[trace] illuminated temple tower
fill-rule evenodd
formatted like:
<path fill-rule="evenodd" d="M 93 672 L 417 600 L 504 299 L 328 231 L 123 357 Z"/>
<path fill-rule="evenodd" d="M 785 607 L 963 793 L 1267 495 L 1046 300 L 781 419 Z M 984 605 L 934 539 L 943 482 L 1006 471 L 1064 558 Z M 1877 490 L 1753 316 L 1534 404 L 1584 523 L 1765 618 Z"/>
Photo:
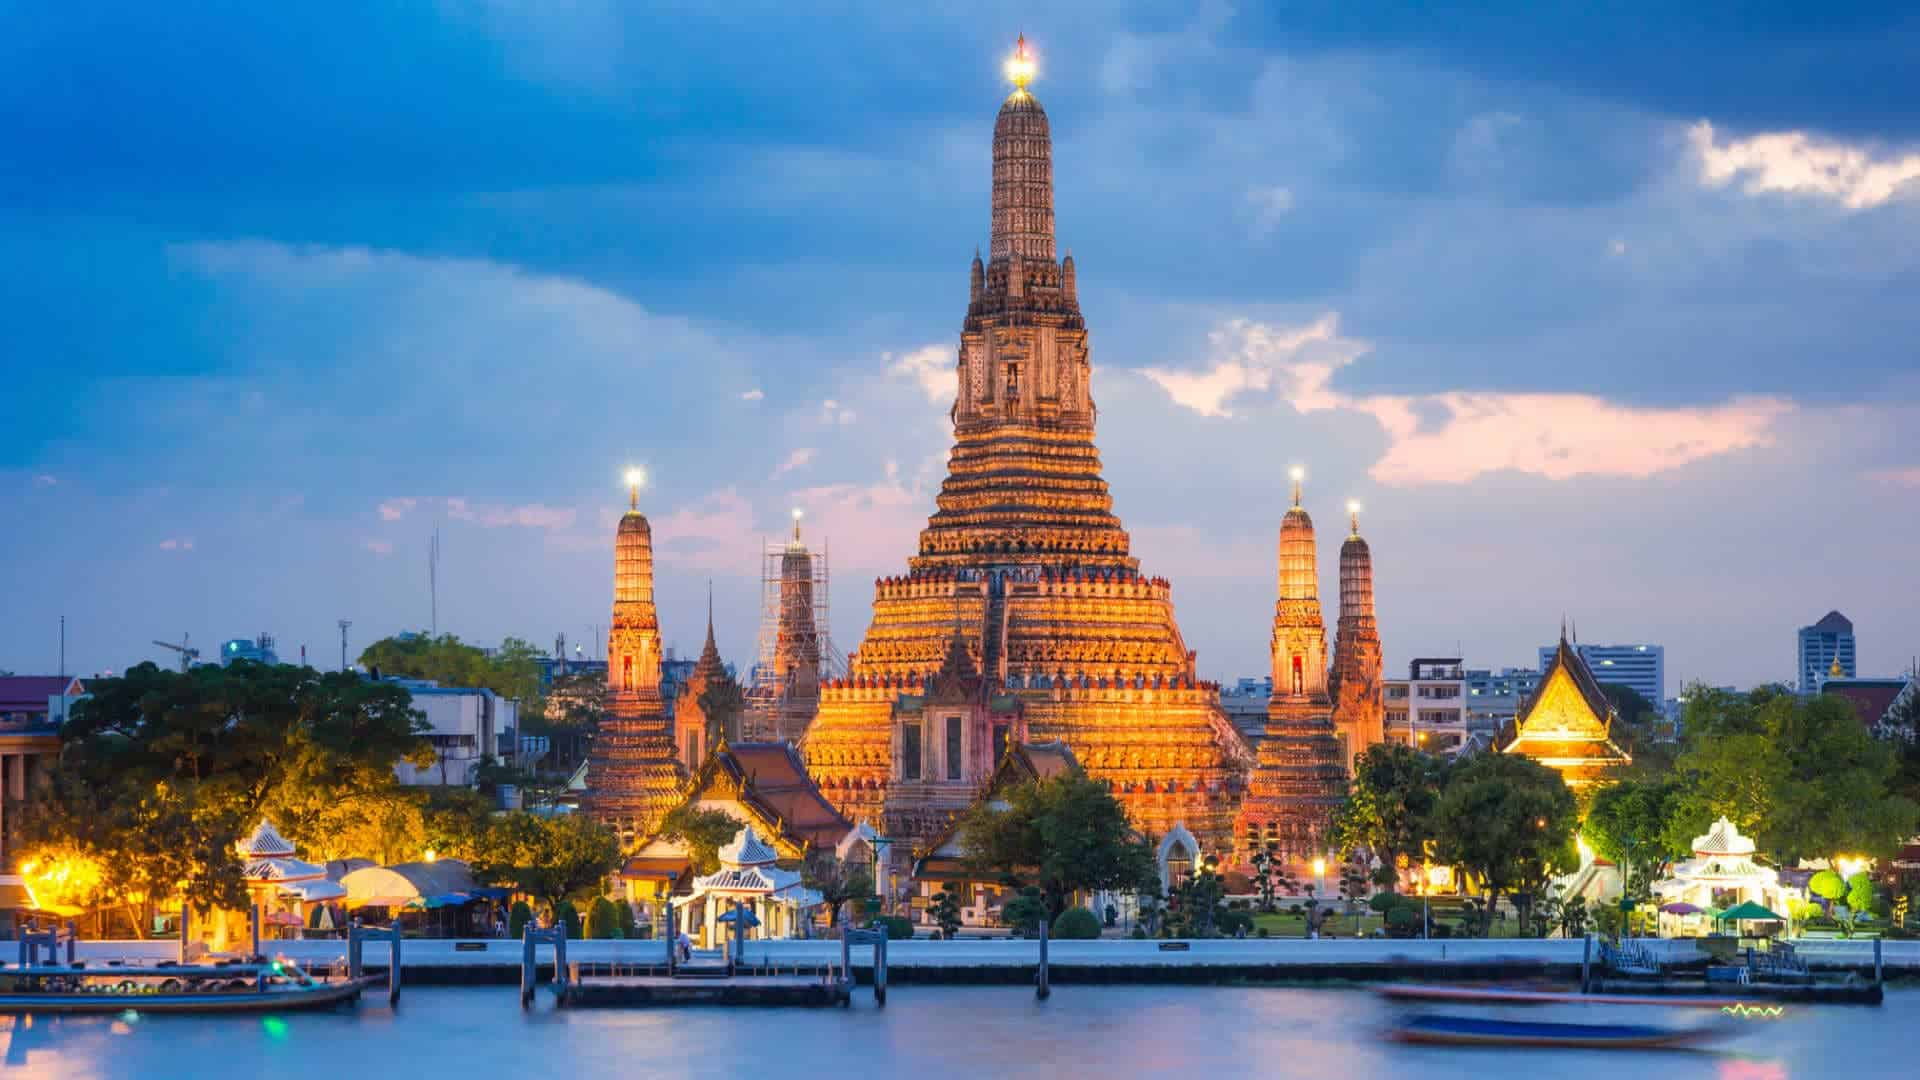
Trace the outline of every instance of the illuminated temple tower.
<path fill-rule="evenodd" d="M 1273 684 L 1264 739 L 1259 743 L 1258 760 L 1238 821 L 1241 861 L 1267 845 L 1289 860 L 1305 859 L 1323 849 L 1329 817 L 1344 793 L 1344 772 L 1331 718 L 1324 625 L 1318 594 L 1314 525 L 1301 504 L 1301 469 L 1293 470 L 1293 505 L 1283 517 L 1278 546 L 1278 593 L 1271 641 Z"/>
<path fill-rule="evenodd" d="M 1354 757 L 1384 740 L 1384 689 L 1382 681 L 1382 651 L 1374 611 L 1370 548 L 1358 531 L 1358 503 L 1349 505 L 1351 532 L 1340 548 L 1340 607 L 1334 656 L 1329 686 L 1335 728 L 1347 774 L 1352 775 Z"/>
<path fill-rule="evenodd" d="M 584 802 L 595 817 L 613 827 L 628 841 L 650 834 L 653 824 L 678 802 L 686 774 L 677 757 L 660 690 L 660 632 L 653 596 L 653 565 L 650 525 L 636 507 L 641 475 L 630 474 L 630 509 L 618 522 L 615 553 L 614 602 L 608 640 L 607 711 L 593 746 L 588 772 L 589 793 Z"/>
<path fill-rule="evenodd" d="M 1041 105 L 1025 88 L 1031 72 L 1022 44 L 1010 69 L 1017 87 L 1000 108 L 994 128 L 991 243 L 986 264 L 976 254 L 970 268 L 969 304 L 959 340 L 950 468 L 906 575 L 876 581 L 873 619 L 864 641 L 849 659 L 849 676 L 824 686 L 817 718 L 802 747 L 810 770 L 828 798 L 850 818 L 882 823 L 888 835 L 919 836 L 928 809 L 894 786 L 897 747 L 936 743 L 925 723 L 964 733 L 971 726 L 925 709 L 925 683 L 949 662 L 957 632 L 968 666 L 987 682 L 997 724 L 1022 725 L 1033 740 L 1064 740 L 1089 774 L 1110 782 L 1137 826 L 1157 836 L 1182 823 L 1204 843 L 1225 851 L 1251 754 L 1219 708 L 1216 688 L 1195 680 L 1194 659 L 1176 626 L 1169 582 L 1141 574 L 1100 472 L 1086 328 L 1077 302 L 1074 260 L 1055 258 L 1050 127 Z M 927 762 L 960 760 L 960 755 L 927 751 Z"/>

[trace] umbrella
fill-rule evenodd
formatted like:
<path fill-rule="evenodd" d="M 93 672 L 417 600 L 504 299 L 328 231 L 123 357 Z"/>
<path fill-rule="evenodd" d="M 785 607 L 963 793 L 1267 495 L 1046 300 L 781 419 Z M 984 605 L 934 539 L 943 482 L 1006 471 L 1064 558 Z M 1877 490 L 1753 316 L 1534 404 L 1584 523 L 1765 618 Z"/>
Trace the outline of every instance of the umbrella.
<path fill-rule="evenodd" d="M 737 921 L 743 921 L 747 927 L 757 927 L 761 923 L 750 909 L 742 908 L 737 908 L 726 912 L 716 917 L 715 922 L 731 923 Z"/>
<path fill-rule="evenodd" d="M 323 931 L 330 931 L 336 928 L 333 917 L 331 906 L 322 904 L 315 925 L 315 929 Z"/>
<path fill-rule="evenodd" d="M 1755 902 L 1747 901 L 1721 913 L 1716 918 L 1721 921 L 1736 921 L 1763 920 L 1784 921 L 1783 917 Z"/>
<path fill-rule="evenodd" d="M 1676 915 L 1692 915 L 1702 913 L 1703 909 L 1697 906 L 1684 902 L 1671 902 L 1660 907 L 1660 912 Z"/>

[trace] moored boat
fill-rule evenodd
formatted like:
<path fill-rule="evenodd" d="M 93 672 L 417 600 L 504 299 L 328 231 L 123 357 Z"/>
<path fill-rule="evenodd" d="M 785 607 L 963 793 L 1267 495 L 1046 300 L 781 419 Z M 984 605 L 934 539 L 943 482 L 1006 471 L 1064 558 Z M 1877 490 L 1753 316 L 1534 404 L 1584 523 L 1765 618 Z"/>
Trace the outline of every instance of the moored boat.
<path fill-rule="evenodd" d="M 273 964 L 204 967 L 102 968 L 8 965 L 0 968 L 0 1013 L 53 1014 L 180 1013 L 203 1014 L 274 1012 L 329 1008 L 357 999 L 365 987 L 387 981 L 384 976 L 320 980 L 288 966 Z"/>
<path fill-rule="evenodd" d="M 1447 1016 L 1424 1014 L 1402 1020 L 1387 1033 L 1393 1040 L 1412 1044 L 1493 1047 L 1614 1049 L 1667 1049 L 1698 1045 L 1727 1035 L 1721 1027 L 1666 1028 L 1652 1025 L 1573 1023 L 1541 1021 L 1519 1021 L 1500 1018 Z"/>

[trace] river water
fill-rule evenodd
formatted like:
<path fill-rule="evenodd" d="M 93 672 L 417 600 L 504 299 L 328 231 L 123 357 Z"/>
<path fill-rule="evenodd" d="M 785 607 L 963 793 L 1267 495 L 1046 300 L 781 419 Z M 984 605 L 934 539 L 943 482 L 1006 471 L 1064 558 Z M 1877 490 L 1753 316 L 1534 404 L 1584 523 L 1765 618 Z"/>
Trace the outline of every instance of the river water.
<path fill-rule="evenodd" d="M 863 989 L 852 1009 L 554 1010 L 544 992 L 538 1009 L 522 1014 L 514 987 L 410 988 L 396 1014 L 373 994 L 354 1011 L 247 1018 L 0 1018 L 0 1076 L 10 1080 L 86 1080 L 110 1077 L 249 1078 L 253 1080 L 411 1080 L 503 1076 L 568 1080 L 656 1077 L 847 1078 L 1149 1077 L 1195 1080 L 1248 1076 L 1359 1080 L 1372 1077 L 1524 1077 L 1560 1080 L 1712 1077 L 1721 1080 L 1908 1077 L 1920 1074 L 1913 1032 L 1920 1015 L 1920 989 L 1890 991 L 1884 1007 L 1791 1006 L 1777 1019 L 1743 1021 L 1741 1035 L 1711 1051 L 1659 1052 L 1522 1050 L 1492 1051 L 1405 1047 L 1379 1041 L 1393 1009 L 1366 991 L 1243 987 L 1057 986 L 1050 1002 L 1037 1002 L 1028 988 L 897 985 L 883 1011 Z M 1570 1005 L 1546 1016 L 1648 1020 L 1645 1009 Z"/>

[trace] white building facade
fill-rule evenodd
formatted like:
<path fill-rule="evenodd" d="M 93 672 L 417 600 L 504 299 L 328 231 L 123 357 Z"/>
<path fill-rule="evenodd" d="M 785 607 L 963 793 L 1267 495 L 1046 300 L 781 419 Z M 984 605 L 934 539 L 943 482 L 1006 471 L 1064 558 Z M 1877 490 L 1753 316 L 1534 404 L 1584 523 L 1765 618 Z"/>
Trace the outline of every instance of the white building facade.
<path fill-rule="evenodd" d="M 390 679 L 411 693 L 413 708 L 425 714 L 429 730 L 425 734 L 434 749 L 436 761 L 423 769 L 402 761 L 395 766 L 396 775 L 402 784 L 418 786 L 473 786 L 477 781 L 477 770 L 488 758 L 501 759 L 500 737 L 503 733 L 517 730 L 517 702 L 501 697 L 484 688 L 444 688 L 428 680 Z"/>

